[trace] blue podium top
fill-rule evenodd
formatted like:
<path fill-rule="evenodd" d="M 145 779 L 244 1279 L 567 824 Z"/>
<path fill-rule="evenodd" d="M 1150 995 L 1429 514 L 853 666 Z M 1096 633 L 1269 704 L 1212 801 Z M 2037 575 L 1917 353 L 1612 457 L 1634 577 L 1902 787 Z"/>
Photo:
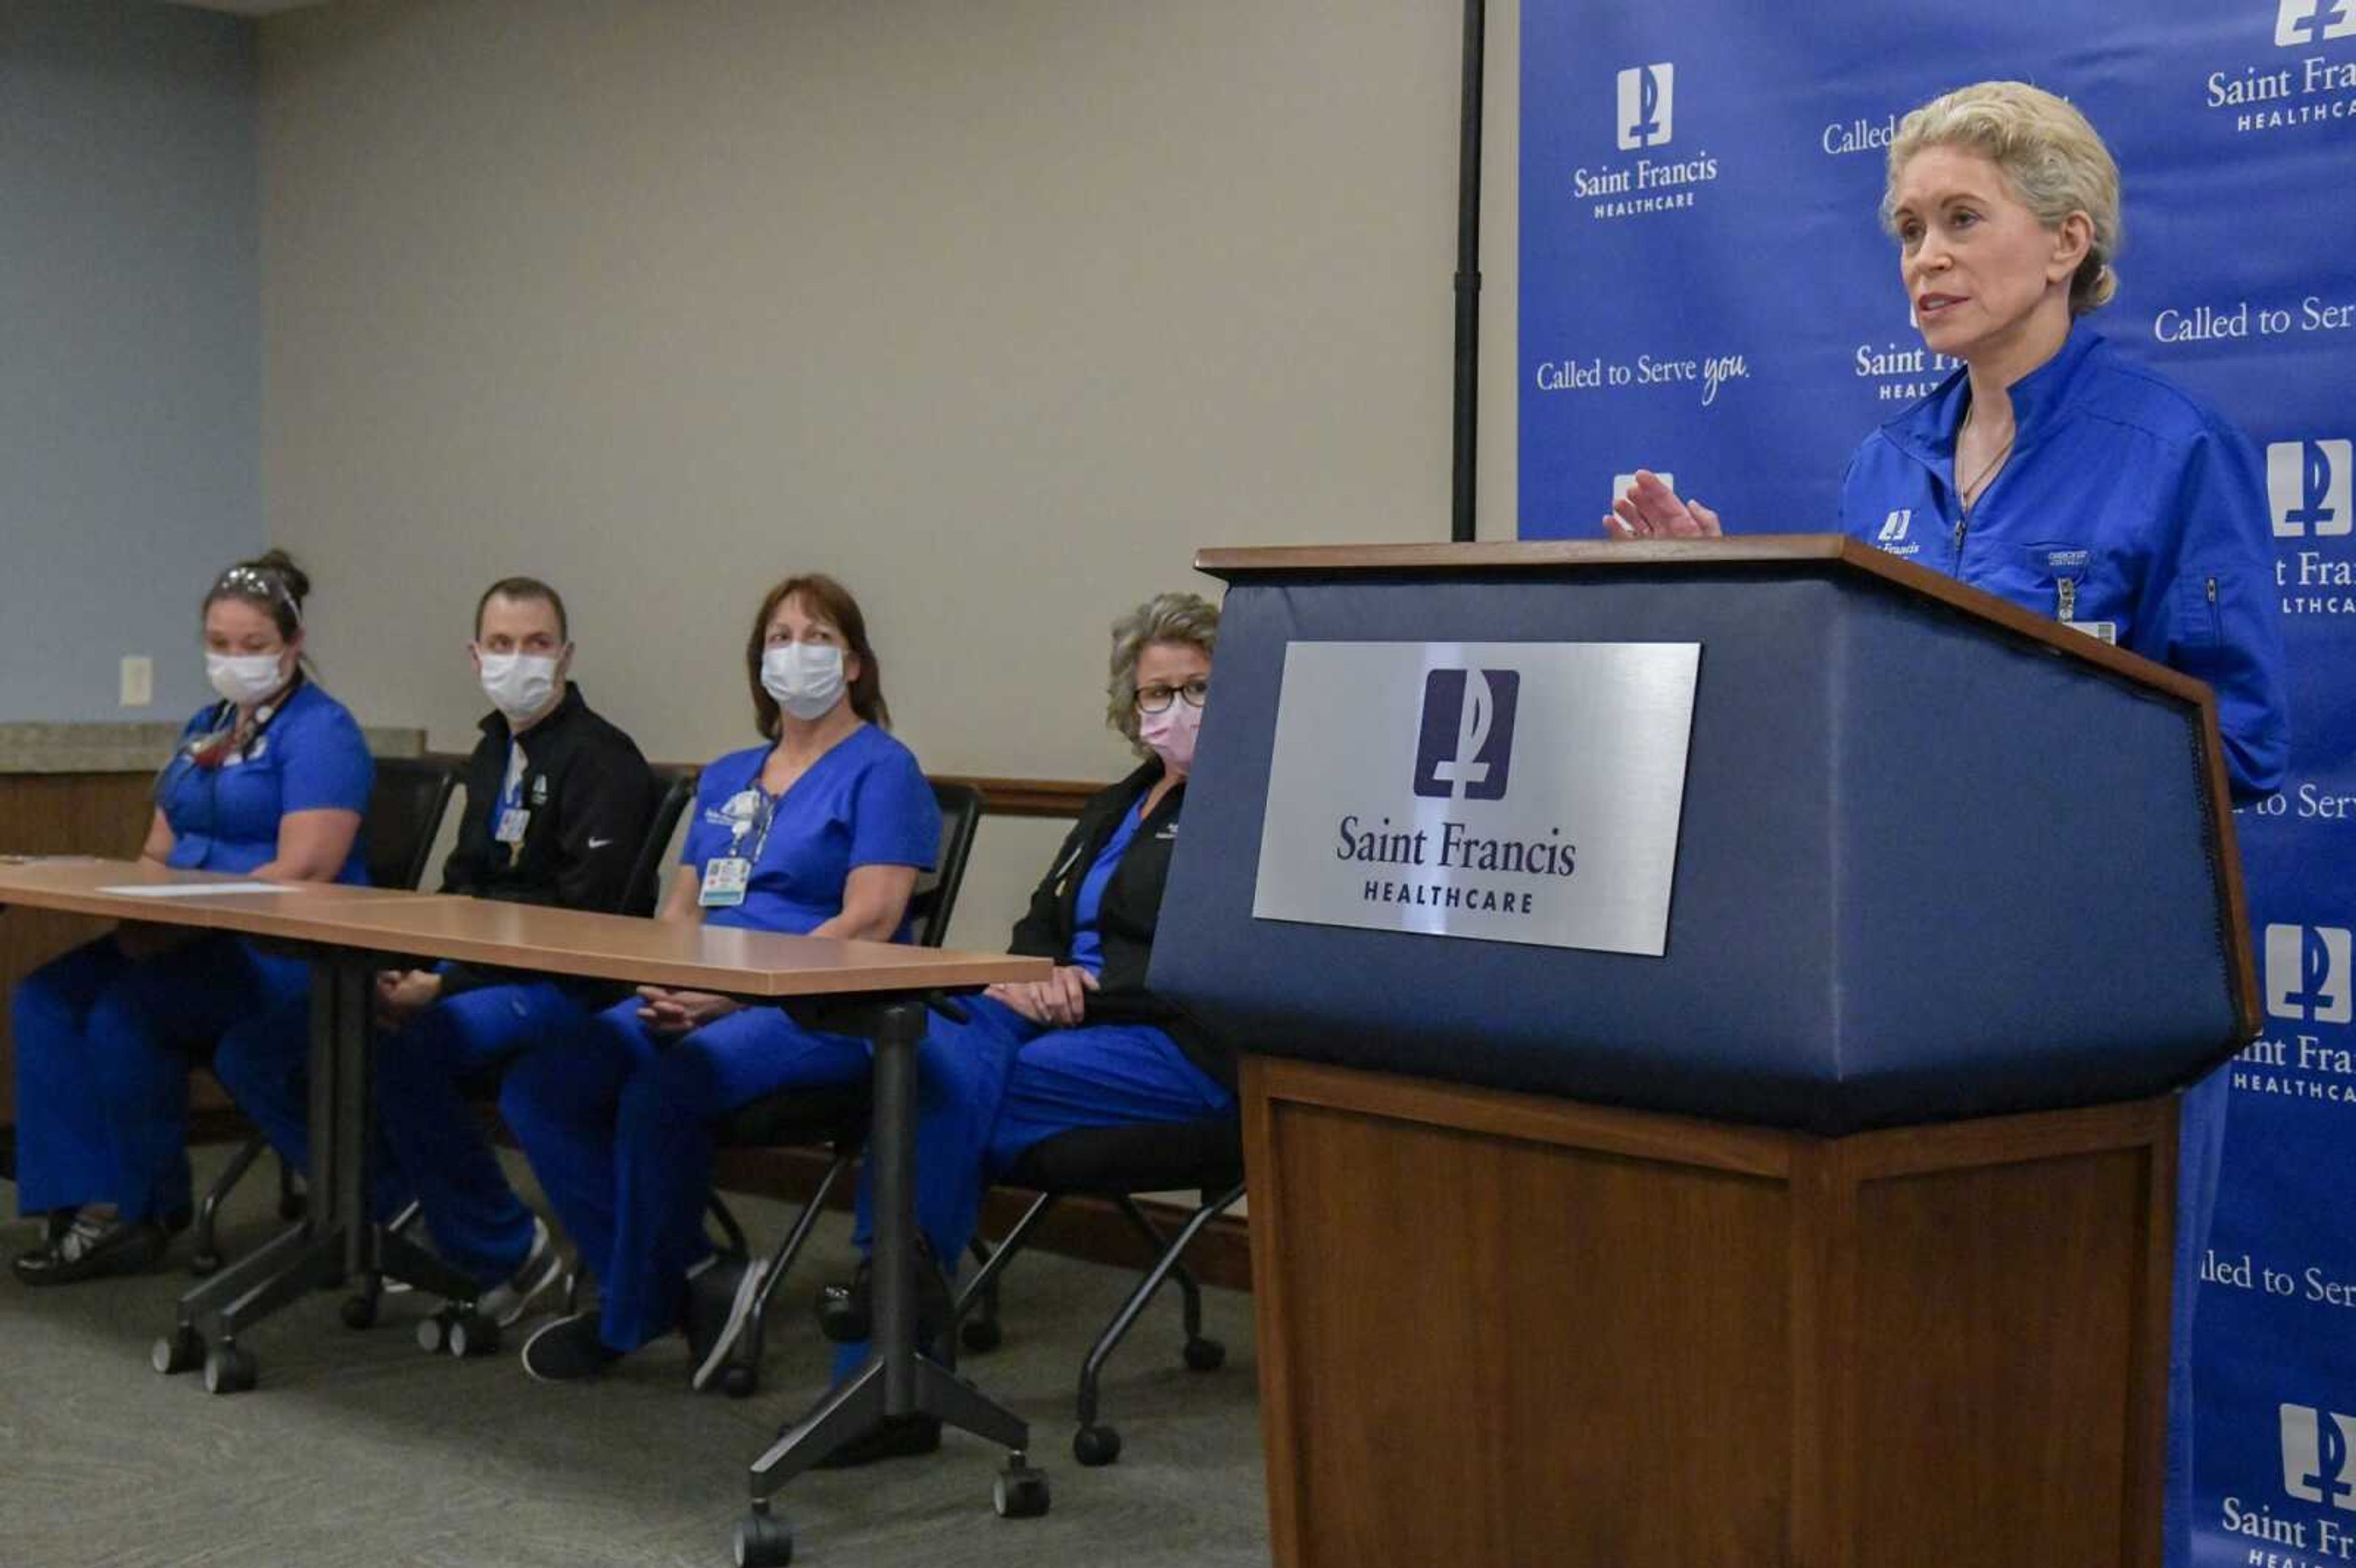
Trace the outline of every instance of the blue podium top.
<path fill-rule="evenodd" d="M 1215 680 L 1161 921 L 1151 984 L 1244 1051 L 1824 1134 L 2147 1096 L 2187 1082 L 2239 1048 L 2256 1029 L 2255 994 L 2212 706 L 2203 685 L 1854 542 L 1830 536 L 1652 544 L 1428 546 L 1214 553 L 1198 564 L 1228 580 Z M 1288 647 L 1315 642 L 1701 645 L 1664 955 L 1655 956 L 1253 918 L 1263 822 Z"/>

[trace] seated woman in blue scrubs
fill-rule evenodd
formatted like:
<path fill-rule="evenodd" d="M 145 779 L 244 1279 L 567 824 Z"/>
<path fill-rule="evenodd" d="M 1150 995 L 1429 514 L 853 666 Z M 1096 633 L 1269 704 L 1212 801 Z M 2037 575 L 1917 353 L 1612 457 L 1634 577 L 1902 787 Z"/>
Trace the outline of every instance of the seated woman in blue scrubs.
<path fill-rule="evenodd" d="M 701 1227 L 712 1184 L 712 1124 L 731 1110 L 780 1090 L 852 1082 L 871 1071 L 863 1040 L 803 1028 L 776 1006 L 744 1006 L 716 995 L 651 987 L 597 1016 L 587 1029 L 532 1049 L 509 1072 L 500 1107 L 602 1294 L 597 1309 L 562 1317 L 536 1332 L 521 1352 L 526 1371 L 545 1381 L 585 1378 L 677 1327 L 689 1330 L 692 1386 L 704 1387 L 721 1363 L 725 1325 L 744 1313 L 759 1286 L 761 1266 L 715 1263 Z M 916 877 L 936 862 L 941 827 L 932 791 L 912 752 L 890 735 L 879 667 L 858 605 L 837 581 L 814 575 L 789 579 L 767 593 L 753 624 L 745 657 L 758 731 L 770 743 L 721 757 L 703 771 L 680 870 L 658 918 L 841 938 L 902 940 Z"/>
<path fill-rule="evenodd" d="M 302 960 L 265 955 L 235 936 L 128 924 L 36 970 L 13 997 L 21 1212 L 49 1216 L 47 1243 L 12 1261 L 17 1277 L 37 1285 L 141 1270 L 155 1262 L 192 1211 L 185 1145 L 187 1072 L 209 1050 L 217 1075 L 239 1097 L 296 1081 L 308 1031 L 268 1028 L 272 1017 L 307 1007 L 309 968 Z M 194 715 L 155 786 L 155 809 L 140 858 L 160 864 L 282 880 L 366 882 L 359 831 L 373 781 L 373 763 L 353 716 L 305 674 L 302 611 L 309 579 L 280 550 L 226 571 L 202 601 L 208 677 L 221 699 Z M 255 1108 L 270 1116 L 302 1115 L 300 1104 Z"/>
<path fill-rule="evenodd" d="M 1113 626 L 1108 721 L 1145 760 L 1130 775 L 1089 800 L 1014 929 L 1009 951 L 1055 961 L 1048 980 L 993 987 L 967 1002 L 968 1022 L 936 1016 L 921 1047 L 916 1204 L 918 1227 L 935 1260 L 958 1260 L 971 1238 L 986 1188 L 1032 1146 L 1071 1128 L 1199 1120 L 1234 1109 L 1234 1054 L 1146 984 L 1158 916 L 1210 677 L 1219 611 L 1196 594 L 1163 593 L 1123 617 Z M 933 1450 L 940 1439 L 936 1417 L 899 1416 L 830 1456 L 836 1467 Z M 820 1311 L 829 1327 L 864 1322 L 864 1264 L 859 1284 L 828 1290 L 846 1309 Z M 869 1244 L 872 1188 L 862 1176 L 857 1243 Z M 866 1347 L 851 1343 L 838 1356 L 838 1375 L 856 1371 Z M 934 1288 L 925 1327 L 934 1329 L 941 1293 Z"/>

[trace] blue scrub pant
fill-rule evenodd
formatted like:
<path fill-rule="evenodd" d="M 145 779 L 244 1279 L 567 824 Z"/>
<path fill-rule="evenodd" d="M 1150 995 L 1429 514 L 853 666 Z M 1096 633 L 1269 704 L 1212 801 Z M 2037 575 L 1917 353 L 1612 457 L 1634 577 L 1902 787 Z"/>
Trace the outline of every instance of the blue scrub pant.
<path fill-rule="evenodd" d="M 110 1201 L 127 1221 L 155 1220 L 192 1208 L 186 1142 L 188 1074 L 193 1061 L 212 1051 L 216 1072 L 252 1114 L 256 1108 L 230 1080 L 264 1078 L 281 1066 L 298 1073 L 308 1049 L 307 1026 L 284 1034 L 272 1022 L 288 1010 L 307 1020 L 310 972 L 303 961 L 262 955 L 238 938 L 210 934 L 135 963 L 108 936 L 72 951 L 37 970 L 16 987 L 12 1008 L 16 1069 L 20 1211 L 27 1214 Z"/>
<path fill-rule="evenodd" d="M 969 1020 L 960 1025 L 936 1014 L 920 1049 L 916 1198 L 917 1223 L 945 1272 L 953 1276 L 978 1223 L 980 1201 L 989 1186 L 1033 1145 L 1074 1128 L 1191 1121 L 1223 1114 L 1234 1106 L 1233 1094 L 1194 1065 L 1166 1032 L 1151 1026 L 1112 1024 L 1046 1029 L 992 999 L 962 998 Z M 854 1240 L 863 1251 L 873 1243 L 873 1172 L 862 1169 Z M 837 1355 L 838 1378 L 856 1369 L 866 1354 L 864 1345 L 844 1345 Z"/>
<path fill-rule="evenodd" d="M 437 1251 L 448 1263 L 487 1286 L 509 1279 L 523 1265 L 531 1246 L 533 1216 L 509 1183 L 466 1093 L 470 1082 L 481 1082 L 527 1050 L 578 1031 L 588 1016 L 571 992 L 555 982 L 540 980 L 469 990 L 419 1011 L 401 1029 L 377 1043 L 378 1112 L 380 1133 L 389 1161 L 418 1201 Z"/>
<path fill-rule="evenodd" d="M 212 1059 L 212 1072 L 238 1106 L 259 1128 L 283 1160 L 298 1172 L 309 1169 L 309 1050 L 311 1018 L 307 982 L 301 996 L 268 1008 L 223 1035 Z M 380 1222 L 390 1219 L 404 1205 L 406 1189 L 394 1164 L 387 1158 L 380 1140 L 369 1173 L 370 1213 Z"/>
<path fill-rule="evenodd" d="M 501 1111 L 528 1154 L 544 1190 L 601 1287 L 601 1339 L 610 1349 L 626 1352 L 673 1329 L 680 1320 L 687 1270 L 708 1251 L 701 1221 L 712 1187 L 714 1123 L 731 1110 L 777 1091 L 853 1082 L 870 1071 L 869 1047 L 861 1039 L 805 1029 L 776 1007 L 748 1007 L 674 1040 L 654 1035 L 640 1023 L 635 997 L 591 1018 L 586 1027 L 527 1052 L 510 1069 L 500 1098 Z"/>

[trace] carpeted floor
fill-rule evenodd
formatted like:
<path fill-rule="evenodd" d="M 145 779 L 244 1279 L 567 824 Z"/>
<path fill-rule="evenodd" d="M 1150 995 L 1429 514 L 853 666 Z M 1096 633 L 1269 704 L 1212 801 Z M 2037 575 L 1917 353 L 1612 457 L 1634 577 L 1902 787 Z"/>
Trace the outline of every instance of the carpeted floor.
<path fill-rule="evenodd" d="M 468 1363 L 423 1354 L 411 1335 L 428 1301 L 393 1296 L 376 1329 L 347 1330 L 329 1295 L 297 1305 L 251 1335 L 262 1378 L 252 1392 L 209 1398 L 198 1376 L 159 1377 L 145 1359 L 187 1281 L 184 1239 L 158 1274 L 38 1292 L 0 1276 L 0 1563 L 14 1568 L 94 1565 L 523 1565 L 725 1564 L 745 1497 L 744 1467 L 821 1388 L 828 1354 L 802 1307 L 818 1283 L 847 1274 L 847 1221 L 831 1216 L 780 1294 L 761 1392 L 745 1403 L 686 1392 L 684 1349 L 676 1339 L 647 1349 L 598 1384 L 557 1388 L 530 1381 L 509 1351 Z M 1207 1331 L 1228 1346 L 1225 1370 L 1196 1375 L 1181 1367 L 1175 1296 L 1156 1303 L 1107 1371 L 1104 1413 L 1126 1439 L 1119 1464 L 1090 1471 L 1071 1459 L 1072 1392 L 1087 1346 L 1133 1280 L 1122 1271 L 1042 1254 L 1024 1258 L 1007 1276 L 1004 1347 L 962 1369 L 1033 1424 L 1033 1459 L 1050 1471 L 1054 1508 L 1044 1519 L 1001 1521 L 990 1505 L 1000 1451 L 953 1433 L 938 1456 L 796 1478 L 778 1496 L 797 1532 L 796 1563 L 1149 1567 L 1266 1563 L 1267 1529 L 1248 1297 L 1206 1292 Z M 265 1168 L 241 1189 L 223 1233 L 232 1255 L 272 1232 L 273 1186 Z M 774 1245 L 787 1215 L 784 1206 L 746 1200 L 738 1208 L 758 1244 Z M 36 1228 L 12 1219 L 0 1226 L 0 1253 L 31 1244 Z M 208 1148 L 197 1159 L 202 1181 L 228 1151 Z M 15 1215 L 15 1189 L 0 1182 L 0 1212 Z"/>

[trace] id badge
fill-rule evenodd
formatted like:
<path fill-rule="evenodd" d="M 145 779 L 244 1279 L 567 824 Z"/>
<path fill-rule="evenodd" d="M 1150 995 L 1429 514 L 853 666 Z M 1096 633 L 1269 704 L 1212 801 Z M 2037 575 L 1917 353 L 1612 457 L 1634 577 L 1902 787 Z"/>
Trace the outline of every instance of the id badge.
<path fill-rule="evenodd" d="M 522 807 L 508 807 L 501 810 L 495 831 L 495 840 L 502 845 L 519 846 L 523 840 L 531 814 L 530 810 Z"/>
<path fill-rule="evenodd" d="M 702 907 L 734 907 L 742 904 L 745 897 L 751 868 L 750 860 L 741 857 L 714 858 L 706 863 L 699 901 Z"/>

